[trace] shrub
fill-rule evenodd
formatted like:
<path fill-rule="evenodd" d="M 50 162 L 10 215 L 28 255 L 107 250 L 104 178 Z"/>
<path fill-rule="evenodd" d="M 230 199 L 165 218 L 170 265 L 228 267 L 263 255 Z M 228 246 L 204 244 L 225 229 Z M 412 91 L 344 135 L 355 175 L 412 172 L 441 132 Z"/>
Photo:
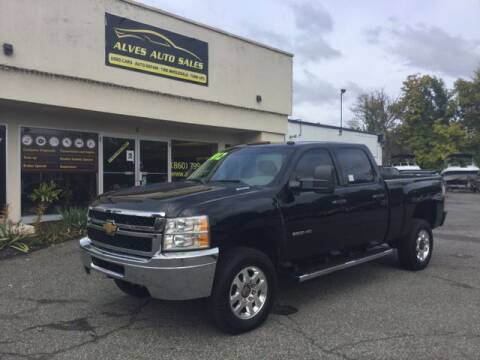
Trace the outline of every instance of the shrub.
<path fill-rule="evenodd" d="M 30 196 L 31 200 L 36 204 L 36 213 L 37 217 L 35 223 L 37 227 L 40 222 L 43 216 L 49 205 L 58 200 L 62 190 L 58 188 L 55 183 L 52 181 L 48 183 L 46 182 L 41 183 L 37 188 L 35 188 Z"/>
<path fill-rule="evenodd" d="M 20 227 L 13 223 L 9 221 L 2 221 L 0 224 L 0 251 L 8 247 L 24 253 L 29 252 L 29 247 L 24 241 L 29 237 L 21 233 Z"/>
<path fill-rule="evenodd" d="M 66 240 L 73 238 L 72 234 L 68 230 L 62 222 L 45 222 L 40 224 L 36 228 L 36 232 L 35 236 L 31 240 L 31 245 L 36 247 L 60 243 Z"/>
<path fill-rule="evenodd" d="M 63 218 L 63 224 L 69 233 L 77 232 L 81 234 L 85 233 L 87 226 L 87 220 L 88 208 L 76 207 L 71 207 L 64 210 L 60 212 Z"/>

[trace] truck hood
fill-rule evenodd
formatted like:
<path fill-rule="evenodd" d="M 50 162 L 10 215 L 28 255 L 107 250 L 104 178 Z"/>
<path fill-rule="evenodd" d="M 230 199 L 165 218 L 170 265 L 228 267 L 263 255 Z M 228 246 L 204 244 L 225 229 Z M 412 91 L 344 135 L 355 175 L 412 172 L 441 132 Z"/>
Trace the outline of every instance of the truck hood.
<path fill-rule="evenodd" d="M 251 188 L 237 184 L 208 183 L 204 184 L 186 181 L 185 182 L 161 183 L 135 187 L 107 193 L 100 196 L 92 205 L 92 207 L 100 207 L 105 209 L 149 212 L 157 214 L 164 213 L 166 217 L 174 217 L 179 216 L 180 212 L 187 207 L 191 207 L 206 202 L 223 199 L 235 196 L 241 193 L 256 191 Z"/>

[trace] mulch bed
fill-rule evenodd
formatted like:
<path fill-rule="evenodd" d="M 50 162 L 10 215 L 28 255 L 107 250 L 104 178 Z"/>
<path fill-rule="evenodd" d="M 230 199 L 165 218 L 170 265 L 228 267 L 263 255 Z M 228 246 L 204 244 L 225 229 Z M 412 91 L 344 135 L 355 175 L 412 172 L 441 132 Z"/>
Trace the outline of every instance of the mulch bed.
<path fill-rule="evenodd" d="M 77 237 L 73 236 L 66 236 L 63 240 L 52 243 L 37 244 L 33 245 L 31 244 L 31 240 L 27 239 L 23 242 L 29 246 L 29 252 L 25 253 L 18 251 L 9 247 L 0 250 L 0 261 L 3 260 L 13 258 L 15 257 L 28 255 L 36 251 L 55 245 L 71 240 L 77 240 L 80 236 Z M 52 221 L 50 222 L 45 222 L 40 224 L 40 232 L 43 226 L 44 227 L 58 223 L 62 221 Z"/>
<path fill-rule="evenodd" d="M 12 258 L 20 256 L 24 256 L 29 255 L 36 251 L 60 244 L 67 241 L 74 240 L 78 240 L 77 238 L 73 238 L 69 237 L 64 240 L 63 241 L 52 244 L 46 244 L 34 246 L 29 244 L 28 241 L 24 241 L 29 247 L 29 251 L 28 253 L 24 253 L 13 249 L 8 247 L 2 250 L 0 250 L 0 261 L 3 260 Z"/>

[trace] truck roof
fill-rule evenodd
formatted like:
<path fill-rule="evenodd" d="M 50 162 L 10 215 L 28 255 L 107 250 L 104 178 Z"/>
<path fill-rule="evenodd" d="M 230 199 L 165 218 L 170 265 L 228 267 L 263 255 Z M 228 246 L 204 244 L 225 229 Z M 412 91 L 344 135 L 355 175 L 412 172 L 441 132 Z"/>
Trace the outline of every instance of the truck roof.
<path fill-rule="evenodd" d="M 325 141 L 289 141 L 285 142 L 262 142 L 236 145 L 229 148 L 257 147 L 308 147 L 314 145 L 320 145 L 318 144 L 329 146 L 346 146 L 344 145 L 355 147 L 367 147 L 363 144 L 353 143 L 337 142 Z"/>

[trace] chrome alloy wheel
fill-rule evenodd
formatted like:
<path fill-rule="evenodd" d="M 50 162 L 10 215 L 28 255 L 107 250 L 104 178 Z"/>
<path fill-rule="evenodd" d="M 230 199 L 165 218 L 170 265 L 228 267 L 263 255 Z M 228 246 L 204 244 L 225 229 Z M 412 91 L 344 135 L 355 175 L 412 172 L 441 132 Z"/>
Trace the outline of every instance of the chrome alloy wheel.
<path fill-rule="evenodd" d="M 416 245 L 416 255 L 418 260 L 422 262 L 426 260 L 430 252 L 431 246 L 430 235 L 428 231 L 421 229 L 423 230 L 420 230 L 417 236 Z"/>
<path fill-rule="evenodd" d="M 268 284 L 266 276 L 262 270 L 254 266 L 248 266 L 241 270 L 235 277 L 231 285 L 229 294 L 230 296 L 230 306 L 234 314 L 239 318 L 243 320 L 247 320 L 256 316 L 264 306 L 267 299 L 268 291 Z"/>

